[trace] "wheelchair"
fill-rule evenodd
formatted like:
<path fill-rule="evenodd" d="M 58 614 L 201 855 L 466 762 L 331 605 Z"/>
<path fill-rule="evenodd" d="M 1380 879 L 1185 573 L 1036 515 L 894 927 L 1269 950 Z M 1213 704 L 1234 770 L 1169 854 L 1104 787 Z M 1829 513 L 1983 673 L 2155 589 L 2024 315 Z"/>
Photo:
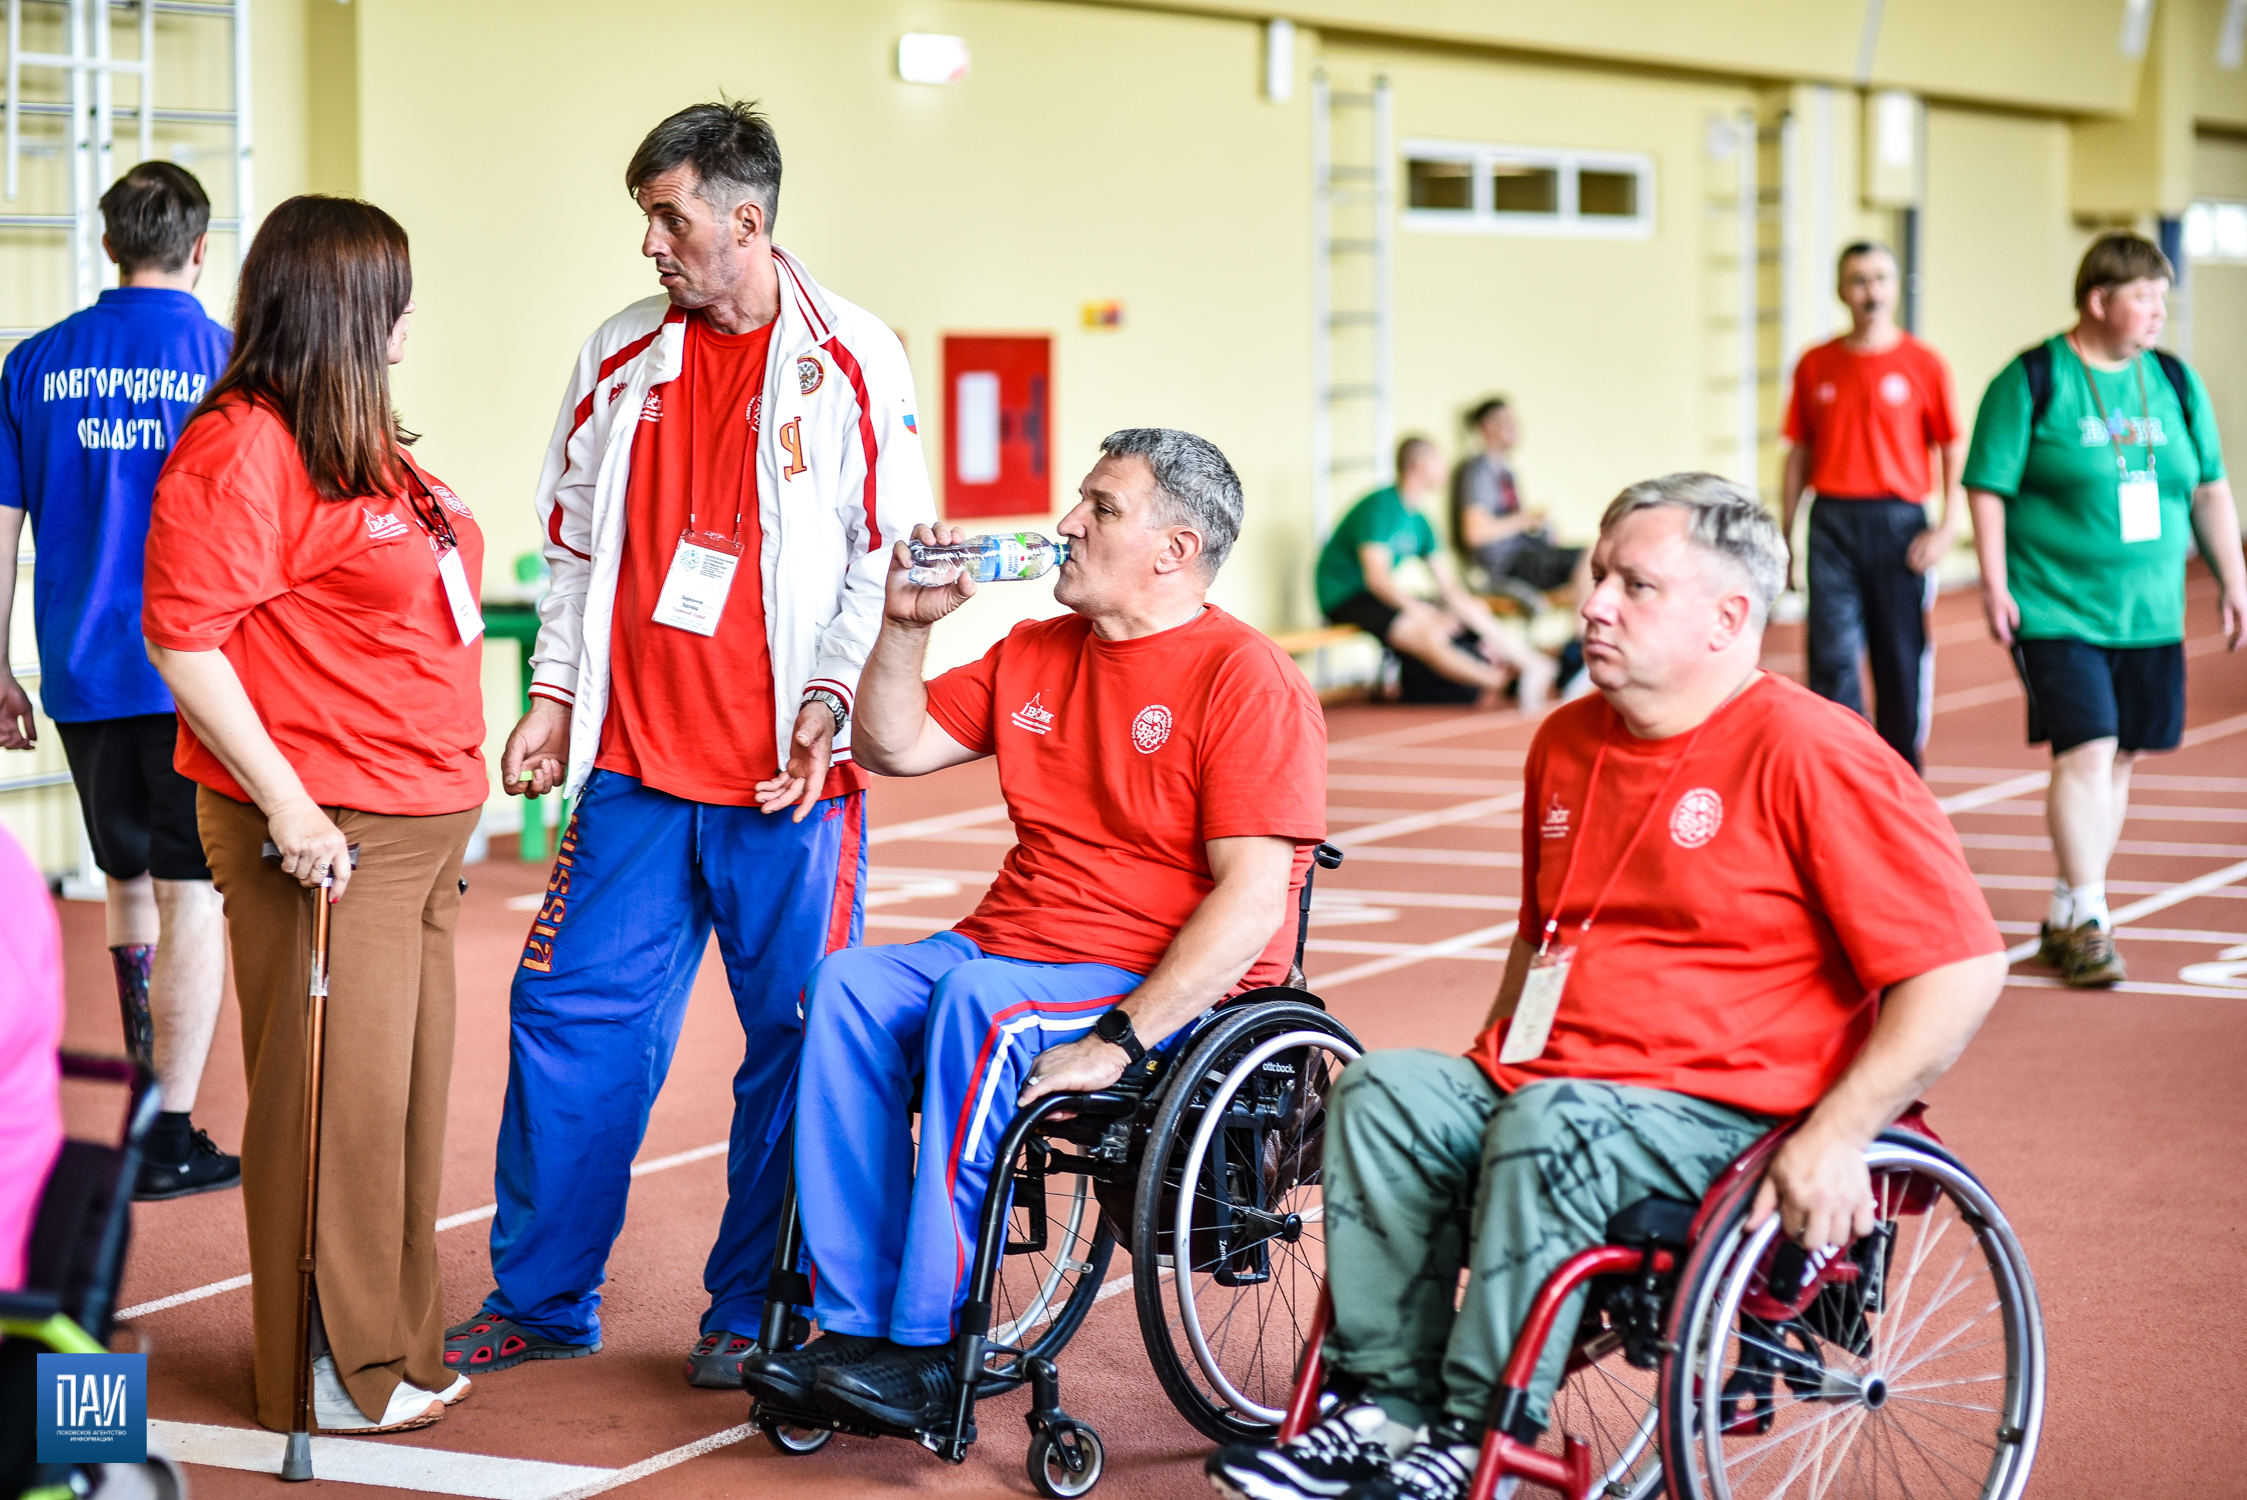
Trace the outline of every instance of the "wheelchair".
<path fill-rule="evenodd" d="M 1657 1197 L 1630 1204 L 1608 1221 L 1605 1244 L 1574 1255 L 1542 1283 L 1503 1372 L 1469 1497 L 1484 1500 L 1533 1484 L 1573 1500 L 1770 1500 L 1799 1496 L 1836 1500 L 1910 1500 L 1918 1495 L 2013 1500 L 2025 1489 L 2038 1445 L 2047 1382 L 2044 1338 L 2035 1286 L 2021 1244 L 1986 1188 L 1940 1143 L 1917 1105 L 1865 1151 L 1880 1218 L 1874 1232 L 1828 1258 L 1780 1237 L 1776 1213 L 1751 1230 L 1747 1217 L 1769 1161 L 1794 1125 L 1777 1127 L 1726 1168 L 1699 1204 Z M 1530 1378 L 1572 1293 L 1589 1288 L 1546 1429 L 1527 1415 Z M 1333 1312 L 1323 1294 L 1279 1441 L 1299 1436 L 1331 1401 L 1320 1352 Z"/>
<path fill-rule="evenodd" d="M 1051 1500 L 1084 1495 L 1101 1479 L 1105 1451 L 1094 1427 L 1060 1407 L 1058 1358 L 1096 1303 L 1125 1289 L 1107 1277 L 1119 1241 L 1132 1261 L 1129 1282 L 1144 1343 L 1164 1392 L 1189 1423 L 1217 1442 L 1268 1438 L 1281 1423 L 1324 1276 L 1320 1167 L 1327 1098 L 1333 1079 L 1362 1049 L 1303 984 L 1301 970 L 1315 870 L 1339 867 L 1342 850 L 1320 844 L 1301 890 L 1294 966 L 1288 985 L 1249 991 L 1204 1016 L 1156 1074 L 1136 1088 L 1044 1097 L 1017 1113 L 1002 1137 L 983 1205 L 969 1289 L 951 1349 L 961 1389 L 951 1419 L 925 1431 L 881 1431 L 756 1397 L 750 1419 L 782 1453 L 814 1453 L 838 1433 L 909 1437 L 956 1465 L 976 1439 L 975 1403 L 1030 1385 L 1028 1477 Z M 807 1335 L 811 1285 L 799 1268 L 803 1238 L 791 1173 L 760 1341 L 767 1350 L 797 1348 Z"/>
<path fill-rule="evenodd" d="M 27 1414 L 31 1409 L 36 1353 L 105 1354 L 130 1236 L 130 1205 L 145 1138 L 161 1106 L 160 1090 L 151 1075 L 128 1060 L 61 1053 L 63 1079 L 124 1085 L 131 1097 L 117 1144 L 66 1138 L 41 1195 L 28 1248 L 25 1288 L 0 1292 L 0 1408 Z M 69 1500 L 104 1495 L 176 1500 L 188 1493 L 184 1474 L 172 1460 L 151 1446 L 143 1463 L 39 1463 L 33 1450 L 32 1425 L 27 1415 L 0 1433 L 0 1494 L 18 1494 L 22 1500 Z"/>

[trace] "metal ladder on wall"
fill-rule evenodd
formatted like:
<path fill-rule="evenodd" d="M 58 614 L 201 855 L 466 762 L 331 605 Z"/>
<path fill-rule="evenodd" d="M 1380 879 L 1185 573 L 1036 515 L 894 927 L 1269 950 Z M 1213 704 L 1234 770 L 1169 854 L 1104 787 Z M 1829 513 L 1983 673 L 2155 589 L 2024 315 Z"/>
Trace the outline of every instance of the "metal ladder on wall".
<path fill-rule="evenodd" d="M 136 127 L 135 162 L 156 156 L 158 124 L 202 131 L 224 127 L 230 135 L 231 213 L 212 217 L 210 232 L 235 239 L 238 254 L 244 226 L 253 220 L 254 187 L 251 123 L 249 0 L 6 0 L 4 135 L 0 166 L 8 208 L 0 211 L 0 243 L 15 255 L 38 254 L 41 240 L 67 252 L 69 304 L 27 326 L 0 327 L 0 348 L 23 340 L 67 313 L 93 304 L 107 279 L 99 199 L 116 175 L 116 128 L 121 119 Z M 230 95 L 227 108 L 168 107 L 158 102 L 159 15 L 227 25 Z M 22 159 L 67 154 L 67 211 L 14 212 L 23 188 Z M 82 832 L 78 869 L 65 882 L 66 895 L 100 898 L 103 887 Z M 0 778 L 0 797 L 69 785 L 67 770 Z M 49 29 L 59 10 L 62 46 L 52 51 L 25 50 L 26 6 L 35 30 Z M 60 122 L 60 142 L 25 145 L 26 123 Z M 25 98 L 25 78 L 61 80 L 60 97 Z M 137 42 L 132 56 L 119 56 L 116 47 L 119 15 L 125 17 Z M 21 596 L 27 597 L 32 554 L 26 547 L 14 560 Z M 130 105 L 117 103 L 115 81 L 121 76 L 137 81 Z M 22 661 L 13 667 L 19 679 L 36 680 L 37 667 Z M 30 247 L 22 242 L 26 230 L 39 238 Z"/>
<path fill-rule="evenodd" d="M 1312 120 L 1313 181 L 1312 346 L 1313 355 L 1312 516 L 1316 540 L 1323 543 L 1336 517 L 1336 481 L 1372 486 L 1389 476 L 1393 433 L 1392 371 L 1393 319 L 1391 283 L 1395 227 L 1395 161 L 1390 83 L 1377 74 L 1366 92 L 1336 91 L 1322 68 L 1313 74 Z"/>

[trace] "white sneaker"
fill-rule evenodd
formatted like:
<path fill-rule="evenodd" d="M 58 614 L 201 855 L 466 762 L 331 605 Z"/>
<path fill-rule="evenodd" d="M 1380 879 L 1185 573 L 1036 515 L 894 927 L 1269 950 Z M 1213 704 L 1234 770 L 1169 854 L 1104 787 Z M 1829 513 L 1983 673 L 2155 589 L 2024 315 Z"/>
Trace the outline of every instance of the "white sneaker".
<path fill-rule="evenodd" d="M 380 1418 L 371 1420 L 358 1406 L 341 1381 L 331 1353 L 321 1355 L 313 1363 L 314 1417 L 319 1431 L 326 1433 L 355 1432 L 388 1432 L 419 1428 L 441 1419 L 447 1402 L 466 1394 L 467 1378 L 459 1376 L 442 1396 L 400 1380 Z"/>

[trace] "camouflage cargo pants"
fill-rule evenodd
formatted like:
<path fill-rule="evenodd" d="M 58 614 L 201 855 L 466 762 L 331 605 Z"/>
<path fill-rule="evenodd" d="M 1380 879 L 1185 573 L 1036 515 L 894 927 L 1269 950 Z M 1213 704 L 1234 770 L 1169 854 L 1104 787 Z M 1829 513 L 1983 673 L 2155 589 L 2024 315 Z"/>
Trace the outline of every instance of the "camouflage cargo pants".
<path fill-rule="evenodd" d="M 1698 1201 L 1718 1172 L 1768 1128 L 1768 1120 L 1685 1095 L 1590 1081 L 1546 1080 L 1505 1095 L 1469 1060 L 1425 1050 L 1371 1053 L 1348 1067 L 1335 1091 L 1324 1146 L 1324 1218 L 1335 1322 L 1327 1353 L 1332 1365 L 1359 1378 L 1394 1419 L 1415 1426 L 1450 1415 L 1482 1428 L 1512 1343 L 1542 1280 L 1572 1254 L 1600 1243 L 1611 1214 L 1650 1193 Z M 1581 1292 L 1561 1310 L 1531 1393 L 1531 1413 L 1545 1422 L 1584 1300 Z M 1472 1268 L 1463 1302 L 1457 1297 L 1461 1270 Z"/>

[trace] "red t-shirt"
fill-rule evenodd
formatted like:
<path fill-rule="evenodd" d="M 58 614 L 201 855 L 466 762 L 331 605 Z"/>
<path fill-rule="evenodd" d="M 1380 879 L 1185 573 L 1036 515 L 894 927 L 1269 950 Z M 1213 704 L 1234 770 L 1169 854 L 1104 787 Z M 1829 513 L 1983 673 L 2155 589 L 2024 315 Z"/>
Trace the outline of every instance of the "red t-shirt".
<path fill-rule="evenodd" d="M 1019 624 L 978 661 L 943 674 L 928 685 L 928 712 L 963 747 L 997 757 L 1000 782 L 1018 839 L 975 912 L 955 929 L 989 953 L 1032 961 L 1106 963 L 1144 976 L 1213 886 L 1204 841 L 1265 834 L 1299 842 L 1290 890 L 1299 889 L 1310 850 L 1325 832 L 1325 728 L 1321 707 L 1298 668 L 1263 635 L 1212 605 L 1192 621 L 1154 635 L 1126 641 L 1102 641 L 1078 614 Z M 1292 955 L 1294 922 L 1285 920 L 1238 989 L 1284 982 Z"/>
<path fill-rule="evenodd" d="M 146 639 L 176 651 L 223 650 L 272 739 L 318 804 L 390 815 L 444 815 L 480 806 L 487 798 L 480 644 L 460 641 L 438 572 L 435 540 L 402 496 L 324 501 L 314 488 L 289 428 L 268 408 L 231 396 L 185 428 L 157 483 L 147 545 L 143 621 Z M 240 802 L 252 800 L 182 719 L 175 759 L 179 772 Z M 456 535 L 469 589 L 480 589 L 483 540 L 467 506 L 417 464 Z"/>
<path fill-rule="evenodd" d="M 756 446 L 772 324 L 737 336 L 717 333 L 698 312 L 685 318 L 685 353 L 680 377 L 651 391 L 634 434 L 624 542 L 613 615 L 611 691 L 595 764 L 682 798 L 715 805 L 754 806 L 756 785 L 777 773 L 774 686 L 763 596 Z M 689 529 L 740 540 L 740 559 L 715 633 L 708 637 L 652 619 L 682 534 Z M 863 787 L 864 773 L 847 761 L 830 772 L 823 797 Z"/>
<path fill-rule="evenodd" d="M 1950 374 L 1940 355 L 1908 334 L 1886 351 L 1861 354 L 1838 339 L 1804 352 L 1797 366 L 1784 430 L 1790 441 L 1811 451 L 1808 485 L 1822 498 L 1923 500 L 1932 489 L 1928 451 L 1958 438 Z"/>
<path fill-rule="evenodd" d="M 1540 1078 L 1581 1077 L 1679 1092 L 1767 1115 L 1799 1114 L 1825 1095 L 1870 1035 L 1878 992 L 1896 982 L 2004 947 L 1953 830 L 1924 785 L 1858 716 L 1768 673 L 1706 722 L 1702 733 L 1639 741 L 1602 697 L 1589 697 L 1554 711 L 1536 736 L 1525 767 L 1521 940 L 1535 946 L 1557 899 L 1555 945 L 1578 945 L 1544 1055 L 1518 1066 L 1497 1064 L 1504 1022 L 1479 1036 L 1470 1055 L 1507 1091 Z M 1587 935 L 1578 929 L 1609 877 L 1616 878 Z M 1587 784 L 1604 740 L 1607 752 L 1587 811 Z M 1617 864 L 1643 820 L 1651 818 L 1624 868 Z M 1572 854 L 1576 864 L 1563 901 L 1559 892 Z"/>

